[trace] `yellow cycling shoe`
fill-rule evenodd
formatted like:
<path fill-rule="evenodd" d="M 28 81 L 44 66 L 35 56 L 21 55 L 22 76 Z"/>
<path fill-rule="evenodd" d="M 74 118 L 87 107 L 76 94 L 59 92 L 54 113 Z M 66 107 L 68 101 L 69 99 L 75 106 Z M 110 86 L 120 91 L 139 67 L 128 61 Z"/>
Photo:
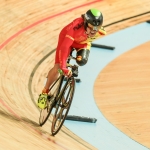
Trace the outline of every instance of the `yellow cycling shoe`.
<path fill-rule="evenodd" d="M 47 106 L 47 95 L 48 97 L 47 93 L 44 93 L 40 94 L 38 99 L 37 106 L 41 109 L 45 109 Z"/>

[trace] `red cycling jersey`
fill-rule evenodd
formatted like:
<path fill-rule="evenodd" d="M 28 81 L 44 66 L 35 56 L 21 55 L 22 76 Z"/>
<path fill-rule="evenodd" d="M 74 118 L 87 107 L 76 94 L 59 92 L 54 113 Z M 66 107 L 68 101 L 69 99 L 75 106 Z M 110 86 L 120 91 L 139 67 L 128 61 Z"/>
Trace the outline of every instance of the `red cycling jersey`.
<path fill-rule="evenodd" d="M 106 33 L 103 27 L 101 27 L 94 37 L 88 37 L 88 36 L 84 27 L 84 21 L 82 17 L 81 17 L 74 20 L 69 24 L 63 28 L 59 35 L 59 39 L 56 51 L 55 64 L 60 64 L 60 66 L 63 71 L 68 71 L 66 67 L 66 62 L 67 58 L 69 55 L 72 48 L 81 49 L 81 48 L 90 50 L 91 44 L 92 41 L 98 38 L 102 35 L 105 35 Z M 64 72 L 66 73 L 68 72 Z"/>

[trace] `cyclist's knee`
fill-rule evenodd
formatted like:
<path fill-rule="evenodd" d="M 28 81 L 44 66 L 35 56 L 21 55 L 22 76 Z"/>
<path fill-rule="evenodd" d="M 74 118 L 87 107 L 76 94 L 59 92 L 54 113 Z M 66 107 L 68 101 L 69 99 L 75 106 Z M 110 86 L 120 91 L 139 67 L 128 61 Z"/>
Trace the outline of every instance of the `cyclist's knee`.
<path fill-rule="evenodd" d="M 85 49 L 79 49 L 81 50 L 77 51 L 76 57 L 76 61 L 78 65 L 82 66 L 86 64 L 87 63 L 90 51 L 91 50 Z"/>

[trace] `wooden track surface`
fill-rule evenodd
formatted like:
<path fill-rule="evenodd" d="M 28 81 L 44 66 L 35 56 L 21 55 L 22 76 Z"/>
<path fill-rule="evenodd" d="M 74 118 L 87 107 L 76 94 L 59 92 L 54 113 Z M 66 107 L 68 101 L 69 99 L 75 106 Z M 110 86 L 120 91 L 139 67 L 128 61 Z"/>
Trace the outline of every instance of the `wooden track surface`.
<path fill-rule="evenodd" d="M 6 1 L 2 0 L 0 7 L 0 21 L 1 25 L 0 29 L 0 80 L 0 134 L 1 132 L 0 141 L 0 149 L 11 150 L 16 150 L 21 148 L 23 150 L 38 149 L 42 150 L 43 149 L 83 149 L 90 149 L 94 150 L 95 148 L 74 134 L 65 127 L 63 127 L 59 134 L 55 137 L 50 136 L 50 122 L 48 122 L 42 128 L 38 126 L 39 111 L 35 105 L 36 100 L 43 86 L 43 82 L 49 69 L 53 65 L 54 57 L 54 53 L 45 59 L 42 59 L 55 49 L 57 42 L 58 35 L 63 26 L 70 22 L 74 18 L 79 16 L 88 9 L 94 7 L 98 8 L 104 13 L 104 25 L 126 18 L 149 11 L 150 5 L 150 0 L 144 0 L 142 1 L 136 0 L 128 2 L 124 0 L 121 1 L 117 0 L 108 0 L 100 1 L 84 6 L 83 5 L 94 1 L 85 0 L 67 1 L 69 0 L 55 1 L 51 0 L 47 1 L 27 0 L 22 1 L 14 0 Z M 147 14 L 142 16 L 107 27 L 106 28 L 108 34 L 115 32 L 126 27 L 131 26 L 149 19 L 150 15 Z M 69 10 L 71 10 L 55 17 L 53 15 Z M 76 8 L 75 10 L 70 8 Z M 76 7 L 80 5 L 81 7 Z"/>

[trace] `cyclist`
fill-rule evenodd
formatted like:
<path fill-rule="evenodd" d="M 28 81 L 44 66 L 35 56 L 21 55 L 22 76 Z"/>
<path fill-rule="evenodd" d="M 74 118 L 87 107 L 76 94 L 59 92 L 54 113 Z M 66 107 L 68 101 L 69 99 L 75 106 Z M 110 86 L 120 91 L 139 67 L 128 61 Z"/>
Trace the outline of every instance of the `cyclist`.
<path fill-rule="evenodd" d="M 94 8 L 89 10 L 86 13 L 81 15 L 81 17 L 77 18 L 67 25 L 62 29 L 59 35 L 58 46 L 57 44 L 55 59 L 55 63 L 53 67 L 49 72 L 47 76 L 47 80 L 45 85 L 42 91 L 42 94 L 40 94 L 37 105 L 38 105 L 38 107 L 42 109 L 46 107 L 46 102 L 49 91 L 49 88 L 51 85 L 57 78 L 59 74 L 57 69 L 61 69 L 65 75 L 69 77 L 70 76 L 72 75 L 72 72 L 67 68 L 66 63 L 68 57 L 73 47 L 77 50 L 76 57 L 76 61 L 78 65 L 82 66 L 86 64 L 88 60 L 89 54 L 90 52 L 91 42 L 96 39 L 103 35 L 107 34 L 106 33 L 102 25 L 103 23 L 103 17 L 102 13 L 98 10 Z"/>

